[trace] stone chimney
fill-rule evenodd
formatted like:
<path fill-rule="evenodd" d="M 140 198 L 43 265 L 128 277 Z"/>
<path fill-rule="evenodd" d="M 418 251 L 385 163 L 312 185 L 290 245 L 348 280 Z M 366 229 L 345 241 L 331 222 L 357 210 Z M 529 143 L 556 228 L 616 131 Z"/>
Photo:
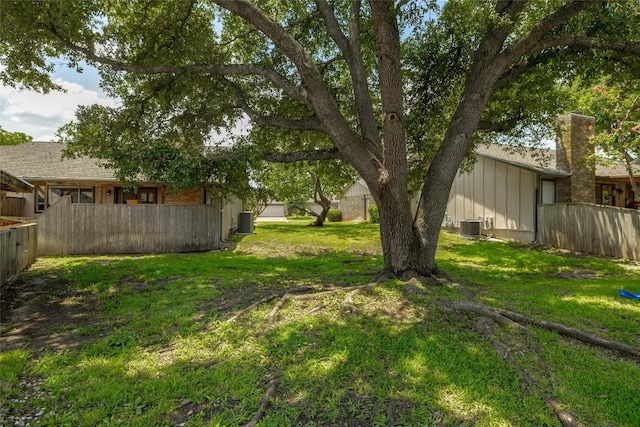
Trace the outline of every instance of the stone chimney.
<path fill-rule="evenodd" d="M 564 171 L 571 172 L 571 177 L 557 180 L 557 203 L 595 203 L 595 169 L 592 163 L 588 164 L 585 160 L 586 156 L 594 152 L 594 146 L 589 143 L 589 138 L 593 133 L 595 118 L 572 112 L 557 118 L 556 157 L 556 168 Z"/>

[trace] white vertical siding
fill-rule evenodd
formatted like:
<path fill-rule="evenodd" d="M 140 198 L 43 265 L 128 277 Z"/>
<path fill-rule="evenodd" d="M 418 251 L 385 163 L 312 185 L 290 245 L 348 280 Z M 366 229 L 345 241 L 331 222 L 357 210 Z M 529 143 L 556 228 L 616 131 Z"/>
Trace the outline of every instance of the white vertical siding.
<path fill-rule="evenodd" d="M 474 219 L 480 216 L 484 218 L 493 217 L 494 229 L 499 229 L 519 231 L 535 231 L 535 208 L 536 174 L 531 171 L 491 159 L 480 157 L 471 173 L 459 174 L 454 180 L 447 207 L 447 213 L 455 222 L 466 219 Z"/>
<path fill-rule="evenodd" d="M 505 163 L 493 161 L 495 169 L 494 173 L 495 179 L 495 209 L 494 228 L 507 229 L 507 166 Z"/>
<path fill-rule="evenodd" d="M 518 225 L 520 213 L 520 173 L 519 175 L 520 169 L 510 165 L 507 165 L 507 189 L 505 195 L 507 199 L 506 202 L 507 206 L 506 219 L 506 229 L 518 229 Z"/>
<path fill-rule="evenodd" d="M 484 205 L 484 213 L 483 217 L 488 218 L 492 218 L 495 222 L 496 210 L 496 197 L 495 174 L 495 160 L 480 158 L 483 163 L 486 172 L 482 175 L 483 183 L 485 204 Z"/>
<path fill-rule="evenodd" d="M 535 202 L 536 176 L 533 172 L 520 169 L 520 216 L 518 229 L 522 230 L 535 231 L 535 212 L 536 204 Z"/>
<path fill-rule="evenodd" d="M 474 196 L 471 201 L 473 208 L 472 214 L 469 218 L 475 219 L 479 216 L 485 217 L 484 208 L 485 203 L 484 182 L 483 178 L 485 169 L 485 161 L 476 164 L 476 166 L 472 172 L 472 179 L 474 188 L 473 192 Z"/>

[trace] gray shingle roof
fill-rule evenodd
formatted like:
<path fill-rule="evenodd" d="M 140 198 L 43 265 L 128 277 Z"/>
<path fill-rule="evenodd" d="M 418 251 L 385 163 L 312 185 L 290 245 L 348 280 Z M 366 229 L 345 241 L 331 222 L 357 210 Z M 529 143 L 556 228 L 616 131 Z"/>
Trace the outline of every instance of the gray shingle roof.
<path fill-rule="evenodd" d="M 479 155 L 501 161 L 543 174 L 558 177 L 564 177 L 571 176 L 569 172 L 556 168 L 556 151 L 549 149 L 530 149 L 514 151 L 513 148 L 499 144 L 492 144 L 488 145 L 480 145 L 476 147 L 476 153 Z M 595 174 L 599 177 L 616 177 L 614 178 L 628 177 L 625 165 L 619 161 L 610 166 L 597 164 Z"/>
<path fill-rule="evenodd" d="M 62 159 L 61 154 L 67 144 L 54 142 L 29 142 L 18 145 L 6 146 L 0 146 L 0 168 L 23 180 L 32 181 L 82 181 L 105 182 L 117 182 L 113 170 L 102 167 L 97 160 L 85 157 L 70 159 Z"/>
<path fill-rule="evenodd" d="M 548 149 L 520 149 L 514 150 L 514 148 L 509 146 L 498 144 L 491 144 L 487 145 L 480 145 L 476 147 L 476 153 L 481 156 L 504 162 L 543 174 L 558 177 L 567 177 L 571 175 L 568 171 L 557 169 L 555 166 L 555 151 Z"/>
<path fill-rule="evenodd" d="M 13 175 L 24 180 L 33 181 L 82 181 L 105 182 L 118 182 L 113 170 L 102 167 L 96 159 L 84 157 L 72 159 L 62 159 L 61 154 L 67 144 L 55 142 L 29 142 L 24 144 L 9 146 L 0 146 L 0 168 Z M 508 163 L 550 176 L 563 177 L 570 176 L 568 172 L 555 168 L 555 150 L 545 149 L 528 150 L 515 152 L 504 145 L 495 144 L 476 146 L 476 151 L 479 155 Z M 612 166 L 597 165 L 596 176 L 605 177 L 628 177 L 624 164 L 616 164 Z"/>

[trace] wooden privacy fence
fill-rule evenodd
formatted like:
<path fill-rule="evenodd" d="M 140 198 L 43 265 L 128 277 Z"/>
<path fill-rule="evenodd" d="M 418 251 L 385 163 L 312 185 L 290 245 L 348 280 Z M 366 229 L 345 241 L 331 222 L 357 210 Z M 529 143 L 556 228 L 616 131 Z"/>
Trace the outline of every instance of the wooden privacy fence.
<path fill-rule="evenodd" d="M 0 286 L 4 285 L 10 278 L 21 271 L 35 261 L 37 254 L 37 247 L 38 229 L 35 223 L 26 224 L 8 227 L 0 228 Z"/>
<path fill-rule="evenodd" d="M 9 216 L 18 217 L 23 216 L 25 202 L 25 198 L 10 197 L 6 196 L 2 196 L 0 199 L 0 216 Z"/>
<path fill-rule="evenodd" d="M 190 252 L 218 249 L 220 240 L 220 207 L 216 205 L 149 205 L 85 204 L 71 203 L 70 197 L 66 196 L 50 207 L 38 219 L 38 255 L 101 254 Z"/>
<path fill-rule="evenodd" d="M 640 212 L 635 210 L 588 204 L 545 204 L 539 205 L 538 222 L 538 239 L 541 244 L 561 248 L 606 256 L 636 260 L 640 260 Z"/>

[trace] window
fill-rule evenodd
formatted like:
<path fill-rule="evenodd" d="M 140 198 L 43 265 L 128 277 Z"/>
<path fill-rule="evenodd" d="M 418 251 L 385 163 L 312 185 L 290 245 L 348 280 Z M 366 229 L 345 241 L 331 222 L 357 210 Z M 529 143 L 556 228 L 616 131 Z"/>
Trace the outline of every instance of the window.
<path fill-rule="evenodd" d="M 556 182 L 553 180 L 546 180 L 542 179 L 542 191 L 541 204 L 551 204 L 555 203 L 556 199 Z"/>
<path fill-rule="evenodd" d="M 138 188 L 137 193 L 132 189 L 124 188 L 118 187 L 120 188 L 116 188 L 116 192 L 115 203 L 128 203 L 129 200 L 136 201 L 141 204 L 158 204 L 157 195 L 157 188 L 151 187 L 142 187 Z"/>
<path fill-rule="evenodd" d="M 53 204 L 63 197 L 68 195 L 71 196 L 72 203 L 94 203 L 94 187 L 73 187 L 61 186 L 59 187 L 49 187 L 49 205 Z"/>
<path fill-rule="evenodd" d="M 156 199 L 157 189 L 155 188 L 140 188 L 138 193 L 140 198 L 140 203 L 143 204 L 154 204 L 156 203 Z"/>
<path fill-rule="evenodd" d="M 42 186 L 38 185 L 36 185 L 34 189 L 34 209 L 36 213 L 41 212 L 43 212 L 46 208 L 46 204 L 45 191 Z"/>
<path fill-rule="evenodd" d="M 611 206 L 615 206 L 615 195 L 613 191 L 615 186 L 608 184 L 596 184 L 596 204 L 606 205 Z"/>

